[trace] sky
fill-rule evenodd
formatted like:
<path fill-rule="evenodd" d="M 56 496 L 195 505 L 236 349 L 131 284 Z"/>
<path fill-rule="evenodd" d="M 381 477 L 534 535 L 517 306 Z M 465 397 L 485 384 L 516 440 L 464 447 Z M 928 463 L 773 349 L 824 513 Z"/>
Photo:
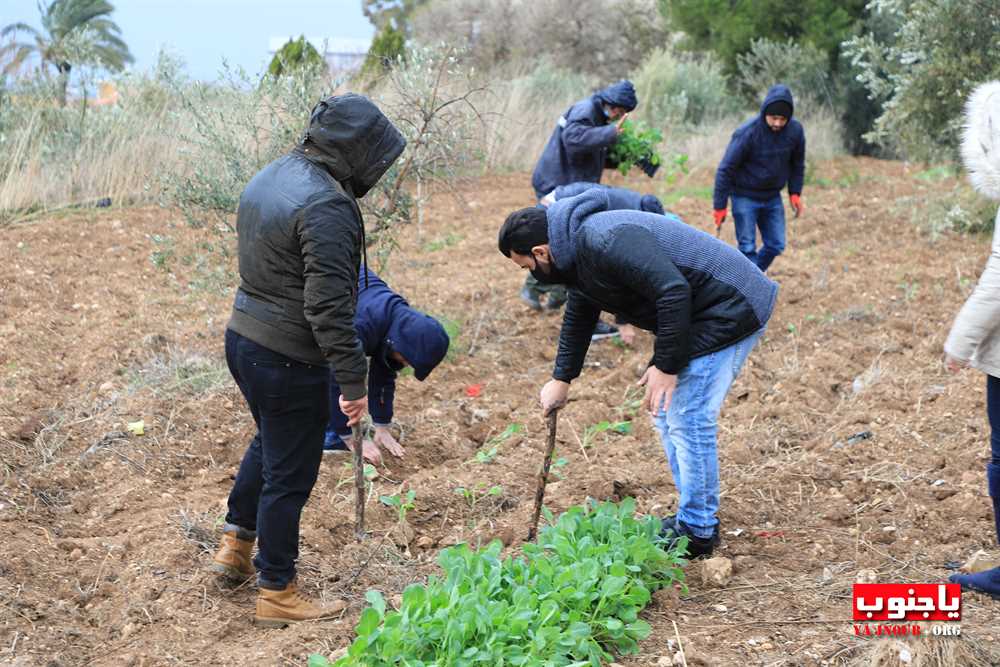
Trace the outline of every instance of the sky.
<path fill-rule="evenodd" d="M 251 74 L 261 72 L 268 63 L 269 38 L 304 34 L 309 37 L 350 38 L 370 39 L 375 30 L 361 11 L 361 0 L 111 0 L 116 8 L 112 18 L 118 25 L 136 61 L 133 67 L 144 71 L 154 65 L 161 46 L 184 61 L 188 75 L 201 80 L 214 80 L 218 74 L 224 58 L 231 64 L 241 66 Z M 37 0 L 0 0 L 0 26 L 20 21 L 41 29 Z"/>

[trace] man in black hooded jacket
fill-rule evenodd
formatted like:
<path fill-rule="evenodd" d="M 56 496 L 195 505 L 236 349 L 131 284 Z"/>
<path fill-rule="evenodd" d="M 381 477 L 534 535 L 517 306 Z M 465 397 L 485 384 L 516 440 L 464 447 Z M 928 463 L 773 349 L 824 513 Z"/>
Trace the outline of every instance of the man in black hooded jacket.
<path fill-rule="evenodd" d="M 406 147 L 403 136 L 370 100 L 357 94 L 327 97 L 314 107 L 302 142 L 291 152 L 266 166 L 252 178 L 241 195 L 237 217 L 240 282 L 225 337 L 227 362 L 256 422 L 257 432 L 246 451 L 229 498 L 221 547 L 214 560 L 215 571 L 243 581 L 257 574 L 260 588 L 255 615 L 256 624 L 273 627 L 321 616 L 325 611 L 300 594 L 295 583 L 300 515 L 318 476 L 329 413 L 329 386 L 331 369 L 341 388 L 340 407 L 353 425 L 365 414 L 367 362 L 354 325 L 359 268 L 364 247 L 363 220 L 356 199 L 365 196 Z M 256 538 L 259 551 L 251 564 L 250 555 Z"/>

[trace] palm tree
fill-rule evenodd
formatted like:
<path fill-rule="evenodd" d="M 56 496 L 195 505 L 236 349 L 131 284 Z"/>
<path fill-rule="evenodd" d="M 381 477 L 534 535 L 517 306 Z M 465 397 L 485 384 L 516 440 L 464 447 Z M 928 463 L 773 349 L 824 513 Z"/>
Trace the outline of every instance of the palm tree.
<path fill-rule="evenodd" d="M 100 65 L 117 72 L 134 60 L 126 44 L 120 37 L 120 28 L 109 18 L 115 7 L 106 0 L 53 0 L 47 5 L 40 1 L 38 6 L 41 16 L 42 32 L 24 23 L 13 23 L 0 30 L 0 37 L 11 40 L 0 48 L 0 62 L 7 61 L 1 72 L 6 75 L 17 71 L 29 56 L 37 53 L 43 65 L 52 65 L 59 75 L 59 102 L 65 106 L 70 73 L 74 65 L 87 63 Z M 32 41 L 16 41 L 17 33 L 27 35 Z"/>

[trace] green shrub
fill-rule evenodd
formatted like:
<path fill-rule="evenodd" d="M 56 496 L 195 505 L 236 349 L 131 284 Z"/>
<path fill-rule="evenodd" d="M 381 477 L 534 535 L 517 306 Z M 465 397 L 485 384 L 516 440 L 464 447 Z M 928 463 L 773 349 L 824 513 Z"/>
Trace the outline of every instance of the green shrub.
<path fill-rule="evenodd" d="M 710 56 L 679 56 L 666 49 L 656 49 L 646 60 L 633 78 L 639 102 L 635 115 L 657 127 L 667 127 L 680 124 L 695 126 L 739 110 L 742 106 L 741 100 L 732 94 L 720 64 Z"/>
<path fill-rule="evenodd" d="M 821 104 L 833 109 L 838 107 L 836 94 L 829 72 L 828 55 L 813 46 L 799 44 L 793 41 L 779 42 L 762 38 L 752 41 L 750 50 L 737 58 L 740 85 L 751 104 L 760 104 L 769 88 L 776 83 L 783 83 L 789 86 L 795 98 L 797 108 L 802 109 L 812 105 Z"/>
<path fill-rule="evenodd" d="M 867 139 L 912 160 L 957 159 L 962 116 L 961 108 L 967 96 L 977 84 L 1000 77 L 996 35 L 1000 32 L 1000 4 L 993 2 L 969 2 L 965 0 L 874 0 L 869 6 L 891 30 L 866 33 L 845 43 L 844 47 L 871 97 L 881 105 L 882 111 Z"/>
<path fill-rule="evenodd" d="M 370 46 L 360 72 L 362 77 L 374 77 L 383 74 L 389 70 L 397 63 L 405 60 L 406 52 L 405 45 L 406 41 L 404 33 L 391 25 L 386 25 L 377 33 Z"/>
<path fill-rule="evenodd" d="M 325 68 L 326 64 L 321 54 L 302 35 L 297 40 L 291 39 L 276 52 L 269 65 L 268 72 L 272 77 L 279 77 L 295 69 L 304 67 L 309 68 Z"/>

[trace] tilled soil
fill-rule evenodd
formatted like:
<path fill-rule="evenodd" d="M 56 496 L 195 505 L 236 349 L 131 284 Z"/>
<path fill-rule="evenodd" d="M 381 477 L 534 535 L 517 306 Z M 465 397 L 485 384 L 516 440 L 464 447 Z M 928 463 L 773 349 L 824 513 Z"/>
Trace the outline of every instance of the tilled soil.
<path fill-rule="evenodd" d="M 408 376 L 399 381 L 396 416 L 406 457 L 381 466 L 366 508 L 372 536 L 360 545 L 353 538 L 353 487 L 346 457 L 328 456 L 302 521 L 300 583 L 316 598 L 350 602 L 342 618 L 279 630 L 253 628 L 254 586 L 228 587 L 206 572 L 233 478 L 253 423 L 224 366 L 222 339 L 236 279 L 224 236 L 188 226 L 177 211 L 153 208 L 76 212 L 0 229 L 0 603 L 0 659 L 19 665 L 303 664 L 309 652 L 332 653 L 350 643 L 366 589 L 379 588 L 391 602 L 408 585 L 436 571 L 435 555 L 444 545 L 500 539 L 515 552 L 525 538 L 545 436 L 536 396 L 552 367 L 560 318 L 531 312 L 516 297 L 523 275 L 495 250 L 496 230 L 508 211 L 533 203 L 525 174 L 485 177 L 432 200 L 421 225 L 406 226 L 384 275 L 414 306 L 447 320 L 455 335 L 451 357 L 423 384 Z M 655 630 L 638 655 L 620 658 L 621 665 L 689 664 L 736 665 L 903 664 L 894 640 L 855 637 L 851 623 L 851 585 L 860 570 L 871 569 L 884 582 L 934 582 L 977 549 L 997 550 L 983 470 L 989 449 L 982 374 L 947 375 L 940 364 L 941 346 L 955 312 L 972 289 L 990 248 L 987 238 L 927 235 L 911 220 L 925 214 L 913 203 L 948 194 L 955 182 L 918 179 L 918 169 L 900 163 L 843 159 L 816 166 L 820 184 L 805 189 L 805 218 L 789 222 L 788 249 L 770 273 L 782 286 L 776 315 L 730 394 L 720 421 L 723 544 L 718 554 L 733 560 L 734 576 L 720 588 L 703 582 L 699 562 L 687 567 L 689 590 L 660 592 L 644 614 Z M 677 501 L 662 449 L 647 417 L 636 411 L 634 384 L 651 353 L 652 337 L 643 333 L 633 349 L 606 340 L 595 344 L 560 421 L 557 474 L 545 497 L 553 512 L 592 499 L 636 498 L 640 512 L 668 514 Z M 908 640 L 913 659 L 928 664 L 998 664 L 996 601 L 967 594 L 960 637 Z M 710 202 L 676 194 L 668 207 L 696 226 L 710 227 Z M 395 530 L 396 516 L 377 497 L 415 489 L 416 509 L 407 516 L 411 531 Z M 631 433 L 596 432 L 601 421 L 632 421 Z M 691 193 L 710 184 L 711 174 L 695 174 L 683 183 Z M 455 493 L 457 486 L 478 491 L 475 503 Z M 499 437 L 511 423 L 524 426 L 508 438 Z M 492 462 L 475 460 L 496 447 Z M 478 493 L 496 484 L 499 496 Z M 128 429 L 142 420 L 142 436 Z M 722 238 L 734 240 L 727 221 Z"/>

